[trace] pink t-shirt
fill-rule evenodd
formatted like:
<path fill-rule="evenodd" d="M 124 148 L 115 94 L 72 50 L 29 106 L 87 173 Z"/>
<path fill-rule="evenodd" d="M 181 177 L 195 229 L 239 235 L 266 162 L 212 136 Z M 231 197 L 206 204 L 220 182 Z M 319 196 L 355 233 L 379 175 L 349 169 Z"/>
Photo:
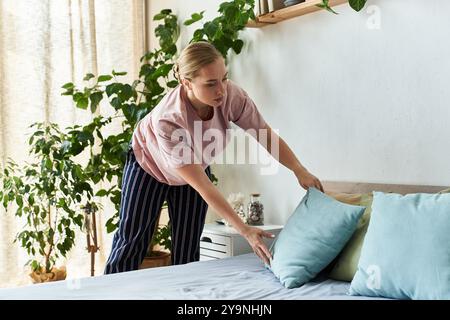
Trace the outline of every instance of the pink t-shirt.
<path fill-rule="evenodd" d="M 231 129 L 230 120 L 244 130 L 253 129 L 257 131 L 264 128 L 266 123 L 253 102 L 246 92 L 232 81 L 228 80 L 226 92 L 221 106 L 214 108 L 214 116 L 208 120 L 203 120 L 198 116 L 190 102 L 182 85 L 179 85 L 168 93 L 152 111 L 139 122 L 133 134 L 132 143 L 133 150 L 137 161 L 144 170 L 159 181 L 171 185 L 183 185 L 188 184 L 176 172 L 173 168 L 178 168 L 188 164 L 199 163 L 204 170 L 225 148 L 230 139 L 225 130 Z"/>

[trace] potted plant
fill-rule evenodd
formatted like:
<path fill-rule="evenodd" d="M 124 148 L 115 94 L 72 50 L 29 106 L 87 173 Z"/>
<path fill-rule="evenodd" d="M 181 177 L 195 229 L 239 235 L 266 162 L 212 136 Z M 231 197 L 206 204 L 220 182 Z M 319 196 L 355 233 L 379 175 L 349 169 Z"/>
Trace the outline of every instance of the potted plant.
<path fill-rule="evenodd" d="M 36 129 L 29 139 L 30 155 L 35 158 L 33 163 L 27 163 L 21 167 L 10 159 L 5 168 L 0 168 L 0 199 L 7 211 L 14 211 L 16 216 L 25 223 L 15 239 L 28 253 L 30 260 L 25 264 L 31 267 L 30 275 L 34 283 L 65 279 L 66 274 L 65 267 L 59 268 L 54 267 L 59 257 L 65 257 L 74 245 L 75 237 L 75 229 L 83 227 L 83 216 L 80 209 L 81 202 L 85 200 L 88 204 L 93 194 L 91 186 L 88 182 L 88 178 L 84 173 L 81 166 L 73 161 L 73 149 L 67 135 L 61 132 L 56 124 L 37 123 L 30 126 Z"/>
<path fill-rule="evenodd" d="M 139 269 L 155 267 L 167 266 L 171 264 L 171 226 L 170 221 L 166 224 L 159 224 L 159 217 L 150 243 L 145 257 Z M 161 211 L 167 207 L 165 202 Z"/>

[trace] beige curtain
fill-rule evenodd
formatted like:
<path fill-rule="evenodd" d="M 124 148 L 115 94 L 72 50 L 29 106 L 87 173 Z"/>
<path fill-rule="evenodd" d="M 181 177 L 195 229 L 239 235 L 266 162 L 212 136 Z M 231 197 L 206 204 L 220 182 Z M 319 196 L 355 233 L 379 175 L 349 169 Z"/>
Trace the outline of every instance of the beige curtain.
<path fill-rule="evenodd" d="M 129 72 L 122 80 L 130 83 L 138 77 L 140 63 L 139 59 L 147 49 L 145 25 L 145 0 L 0 0 L 0 159 L 3 165 L 9 156 L 19 163 L 27 160 L 28 152 L 27 137 L 30 132 L 28 128 L 31 123 L 44 120 L 58 123 L 62 128 L 74 124 L 83 124 L 89 121 L 92 117 L 88 111 L 76 110 L 69 97 L 61 95 L 63 83 L 71 81 L 82 87 L 83 76 L 89 72 L 96 74 L 107 74 L 113 70 Z M 24 249 L 13 243 L 14 236 L 21 227 L 21 223 L 14 217 L 13 213 L 6 213 L 0 208 L 0 287 L 16 286 L 30 283 L 24 263 L 28 260 Z M 86 236 L 80 232 L 77 237 L 77 246 L 70 254 L 67 260 L 60 263 L 67 265 L 68 278 L 76 278 L 90 275 L 90 257 L 86 249 Z M 112 206 L 105 204 L 104 210 L 98 215 L 98 220 L 100 252 L 96 254 L 96 275 L 101 274 L 110 249 L 112 235 L 106 233 L 103 225 L 113 212 Z M 103 104 L 99 111 L 105 113 L 110 109 Z"/>

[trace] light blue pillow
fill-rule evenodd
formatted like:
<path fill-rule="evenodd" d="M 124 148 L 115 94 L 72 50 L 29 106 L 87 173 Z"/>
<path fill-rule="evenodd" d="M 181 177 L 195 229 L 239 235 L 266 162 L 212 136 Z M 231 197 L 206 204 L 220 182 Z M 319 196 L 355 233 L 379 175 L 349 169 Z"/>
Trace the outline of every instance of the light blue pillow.
<path fill-rule="evenodd" d="M 404 299 L 450 299 L 450 194 L 409 194 L 404 196 L 397 194 L 387 194 L 379 192 L 374 192 L 374 196 L 371 219 L 362 249 L 357 271 L 351 283 L 349 291 L 350 295 L 360 295 Z"/>
<path fill-rule="evenodd" d="M 332 261 L 342 249 L 355 230 L 359 219 L 366 207 L 345 204 L 338 201 L 313 188 L 309 188 L 307 193 L 288 220 L 285 226 L 273 243 L 271 250 L 273 258 L 269 268 L 286 288 L 297 288 L 312 279 Z"/>

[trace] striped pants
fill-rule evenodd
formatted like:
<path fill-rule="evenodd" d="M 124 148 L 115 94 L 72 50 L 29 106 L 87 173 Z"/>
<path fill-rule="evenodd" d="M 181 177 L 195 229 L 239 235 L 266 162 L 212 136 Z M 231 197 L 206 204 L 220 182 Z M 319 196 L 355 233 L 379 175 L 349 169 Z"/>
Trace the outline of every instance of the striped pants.
<path fill-rule="evenodd" d="M 199 260 L 199 245 L 208 206 L 197 191 L 189 185 L 171 186 L 160 182 L 144 171 L 138 164 L 131 148 L 128 153 L 123 177 L 119 226 L 113 238 L 112 249 L 105 268 L 105 274 L 137 270 L 142 262 L 146 253 L 164 200 L 168 202 L 169 217 L 171 222 L 172 256 L 172 264 L 183 264 Z M 205 172 L 211 180 L 210 167 L 206 167 Z"/>

